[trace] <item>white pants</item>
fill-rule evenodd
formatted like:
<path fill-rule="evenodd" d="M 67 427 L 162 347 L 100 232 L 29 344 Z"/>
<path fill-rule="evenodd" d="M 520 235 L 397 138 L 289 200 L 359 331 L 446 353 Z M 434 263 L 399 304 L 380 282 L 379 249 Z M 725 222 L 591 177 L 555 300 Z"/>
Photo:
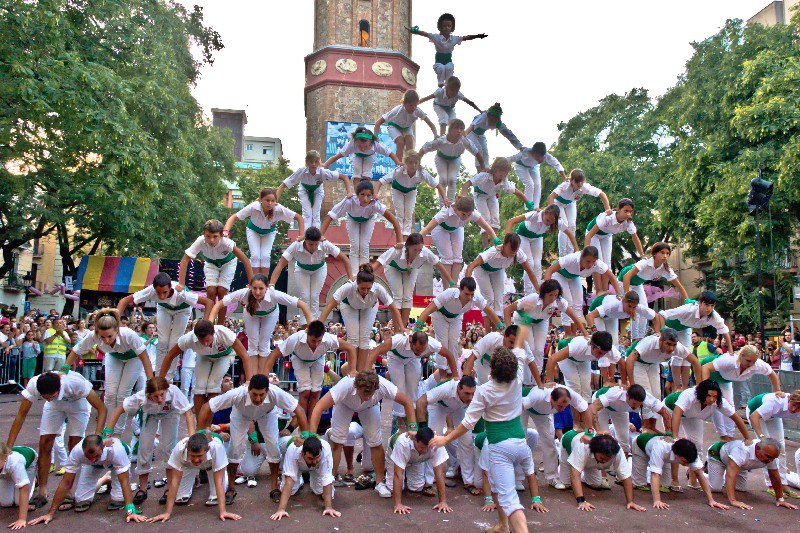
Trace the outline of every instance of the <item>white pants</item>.
<path fill-rule="evenodd" d="M 321 496 L 323 493 L 325 477 L 315 469 L 313 470 L 309 470 L 309 485 L 314 495 Z M 303 486 L 305 482 L 301 474 L 294 484 L 291 491 L 291 495 L 295 495 Z M 284 487 L 286 475 L 281 476 L 280 489 L 282 491 Z M 331 487 L 331 496 L 333 500 L 335 491 L 335 487 Z"/>
<path fill-rule="evenodd" d="M 43 408 L 40 426 L 40 435 L 58 435 L 62 433 L 62 428 L 66 419 L 66 432 L 64 433 L 66 437 L 83 437 L 90 417 L 90 403 L 84 398 L 76 401 L 66 401 L 62 400 L 46 401 Z"/>
<path fill-rule="evenodd" d="M 542 264 L 543 244 L 543 238 L 530 239 L 520 235 L 520 248 L 528 258 L 529 263 L 537 279 L 537 281 L 541 286 L 543 274 Z M 534 286 L 527 273 L 523 271 L 523 277 L 524 289 L 526 294 L 534 292 Z"/>
<path fill-rule="evenodd" d="M 431 232 L 431 236 L 433 240 L 440 257 L 441 263 L 445 265 L 458 264 L 463 264 L 463 256 L 464 231 L 463 227 L 456 228 L 454 231 L 449 231 L 437 225 Z"/>
<path fill-rule="evenodd" d="M 462 329 L 463 316 L 461 315 L 455 318 L 447 318 L 440 312 L 436 312 L 431 315 L 432 324 L 434 328 L 436 339 L 440 341 L 444 348 L 454 354 L 460 354 L 460 349 L 459 342 Z"/>
<path fill-rule="evenodd" d="M 476 208 L 490 226 L 496 230 L 500 229 L 499 210 L 499 200 L 495 194 L 482 194 L 476 193 L 473 195 Z M 481 234 L 485 233 L 483 229 L 481 229 Z"/>
<path fill-rule="evenodd" d="M 563 296 L 577 316 L 583 316 L 583 286 L 581 277 L 571 278 L 566 278 L 556 271 L 551 277 L 560 283 L 562 288 Z M 561 314 L 562 324 L 566 326 L 573 323 L 572 319 L 565 312 Z"/>
<path fill-rule="evenodd" d="M 348 216 L 346 216 L 346 226 L 350 242 L 350 252 L 349 256 L 352 272 L 357 273 L 361 264 L 368 263 L 370 258 L 370 249 L 369 244 L 373 233 L 375 221 L 374 217 L 363 223 L 354 221 Z"/>
<path fill-rule="evenodd" d="M 726 467 L 723 463 L 714 458 L 710 457 L 707 462 L 708 472 L 708 481 L 712 492 L 723 492 L 725 489 Z M 748 485 L 749 470 L 740 469 L 739 473 L 736 480 L 735 489 L 738 491 L 747 491 Z"/>
<path fill-rule="evenodd" d="M 233 362 L 233 356 L 227 356 L 216 359 L 198 355 L 196 361 L 194 391 L 195 395 L 205 395 L 211 393 L 220 393 L 222 380 Z"/>
<path fill-rule="evenodd" d="M 705 461 L 707 450 L 703 440 L 704 438 L 704 426 L 705 420 L 700 418 L 688 418 L 684 416 L 681 421 L 680 432 L 679 437 L 687 438 L 695 444 L 697 448 L 698 456 L 701 461 Z"/>
<path fill-rule="evenodd" d="M 125 398 L 132 395 L 134 386 L 137 380 L 144 371 L 143 365 L 140 359 L 136 357 L 124 361 L 115 357 L 108 355 L 104 358 L 105 366 L 105 383 L 104 402 L 110 414 L 119 404 L 121 406 Z M 115 434 L 120 434 L 124 431 L 127 417 L 123 414 L 119 419 L 114 429 Z"/>
<path fill-rule="evenodd" d="M 387 265 L 384 269 L 385 275 L 391 289 L 393 298 L 397 307 L 403 309 L 411 309 L 413 306 L 413 297 L 417 278 L 419 273 L 419 269 L 415 268 L 410 271 L 403 272 L 393 267 Z"/>
<path fill-rule="evenodd" d="M 208 262 L 204 263 L 205 286 L 207 287 L 215 287 L 214 286 L 229 290 L 235 274 L 238 260 L 234 259 L 224 264 L 221 268 Z"/>
<path fill-rule="evenodd" d="M 320 305 L 319 300 L 323 285 L 327 276 L 327 264 L 314 271 L 311 271 L 295 266 L 294 271 L 297 290 L 297 295 L 300 300 L 308 303 L 312 319 L 318 318 L 320 313 Z M 300 313 L 300 324 L 306 324 L 305 315 Z"/>
<path fill-rule="evenodd" d="M 55 465 L 62 467 L 65 466 L 68 460 L 68 456 L 65 445 L 64 437 L 64 433 L 66 430 L 66 423 L 63 423 L 61 432 L 56 435 L 51 453 L 51 462 Z"/>
<path fill-rule="evenodd" d="M 433 66 L 433 70 L 435 71 L 437 78 L 437 82 L 439 87 L 444 86 L 448 78 L 452 77 L 454 73 L 454 64 L 450 62 L 446 64 L 436 63 Z"/>
<path fill-rule="evenodd" d="M 263 443 L 259 445 L 260 449 L 260 453 L 257 455 L 253 455 L 252 451 L 248 449 L 239 464 L 239 470 L 242 476 L 249 477 L 255 477 L 259 472 L 266 459 L 266 448 Z"/>
<path fill-rule="evenodd" d="M 380 403 L 358 412 L 359 418 L 361 422 L 362 434 L 364 440 L 365 446 L 370 448 L 383 445 L 381 430 L 381 424 Z M 330 441 L 339 444 L 346 445 L 349 437 L 352 418 L 355 411 L 341 404 L 334 404 L 332 411 Z"/>
<path fill-rule="evenodd" d="M 151 415 L 144 415 L 144 420 L 139 436 L 139 450 L 137 456 L 136 475 L 150 474 L 156 466 L 167 461 L 171 452 L 177 443 L 180 418 L 179 414 L 175 413 L 167 416 Z M 154 447 L 157 432 L 159 436 L 159 446 Z"/>
<path fill-rule="evenodd" d="M 733 437 L 735 433 L 735 425 L 732 419 L 721 412 L 718 409 L 713 412 L 712 418 L 717 432 L 721 437 Z M 719 383 L 723 398 L 729 402 L 730 404 L 735 406 L 733 395 L 733 383 L 729 382 Z"/>
<path fill-rule="evenodd" d="M 637 361 L 634 363 L 634 379 L 635 383 L 641 385 L 646 391 L 657 399 L 661 399 L 660 364 L 647 364 Z M 657 413 L 643 407 L 642 410 L 642 419 L 649 419 L 657 417 Z M 620 361 L 624 365 L 624 360 Z"/>
<path fill-rule="evenodd" d="M 451 120 L 456 119 L 455 106 L 441 106 L 435 103 L 433 105 L 434 112 L 436 113 L 439 125 L 446 126 Z"/>
<path fill-rule="evenodd" d="M 795 488 L 800 489 L 800 448 L 795 453 L 795 468 L 796 472 L 788 472 L 786 476 L 787 478 L 787 484 Z"/>
<path fill-rule="evenodd" d="M 477 283 L 480 293 L 486 300 L 488 305 L 499 317 L 503 317 L 503 307 L 505 291 L 505 285 L 506 277 L 505 270 L 492 271 L 488 271 L 480 266 L 473 270 L 473 275 Z"/>
<path fill-rule="evenodd" d="M 641 449 L 637 444 L 633 444 L 631 453 L 632 467 L 632 482 L 635 487 L 644 486 L 648 486 L 650 478 L 649 463 L 649 457 Z M 666 487 L 672 485 L 671 467 L 671 463 L 666 463 L 663 467 L 660 480 L 660 487 Z"/>
<path fill-rule="evenodd" d="M 157 375 L 160 370 L 161 366 L 166 357 L 167 352 L 176 345 L 179 338 L 186 332 L 186 328 L 191 316 L 191 309 L 187 309 L 183 311 L 173 312 L 157 307 L 156 320 L 159 341 L 156 346 L 157 352 L 155 367 L 153 369 Z M 178 360 L 174 358 L 165 377 L 171 384 L 177 367 Z"/>
<path fill-rule="evenodd" d="M 389 125 L 387 125 L 388 134 L 392 140 L 396 142 L 397 139 L 401 137 L 412 137 L 412 145 L 413 147 L 414 139 L 415 139 L 413 125 L 406 128 L 399 128 Z M 412 147 L 407 144 L 405 149 L 409 149 Z"/>
<path fill-rule="evenodd" d="M 123 494 L 120 482 L 113 469 L 105 468 L 101 466 L 97 467 L 93 465 L 83 465 L 76 476 L 76 484 L 74 492 L 75 503 L 89 502 L 93 501 L 98 482 L 107 472 L 111 471 L 111 488 L 110 497 L 112 501 L 123 501 Z"/>
<path fill-rule="evenodd" d="M 189 367 L 181 366 L 181 390 L 187 398 L 191 398 L 191 394 L 193 391 L 194 371 L 194 367 Z"/>
<path fill-rule="evenodd" d="M 391 196 L 396 217 L 401 229 L 403 235 L 408 237 L 412 231 L 417 193 L 416 189 L 405 194 L 391 187 Z"/>
<path fill-rule="evenodd" d="M 459 170 L 461 167 L 461 157 L 451 160 L 447 160 L 437 155 L 434 160 L 435 167 L 438 175 L 440 185 L 444 188 L 447 198 L 452 202 L 454 201 L 457 193 L 457 182 Z M 442 204 L 440 197 L 439 202 L 440 208 Z"/>
<path fill-rule="evenodd" d="M 196 478 L 199 473 L 200 469 L 196 468 L 190 468 L 184 467 L 176 498 L 190 498 L 193 492 L 194 484 Z M 208 472 L 209 484 L 209 498 L 217 498 L 216 487 L 214 480 L 213 473 L 209 468 Z M 223 467 L 223 490 L 227 491 L 228 483 L 227 472 Z"/>
<path fill-rule="evenodd" d="M 352 178 L 363 178 L 372 179 L 373 175 L 373 167 L 377 158 L 377 154 L 373 154 L 366 157 L 361 157 L 351 153 L 350 160 L 353 170 Z"/>
<path fill-rule="evenodd" d="M 629 456 L 631 453 L 629 412 L 612 411 L 608 409 L 601 409 L 598 413 L 598 425 L 601 430 L 605 432 L 609 432 L 609 418 L 613 424 L 617 439 L 625 454 Z"/>
<path fill-rule="evenodd" d="M 525 344 L 526 351 L 532 354 L 537 366 L 540 371 L 543 369 L 544 361 L 544 347 L 546 342 L 549 326 L 549 320 L 541 320 L 543 321 L 533 323 L 529 325 L 528 334 Z M 524 382 L 531 383 L 535 382 L 532 376 L 529 376 L 530 372 L 529 368 L 526 364 Z M 512 324 L 519 325 L 518 320 L 515 315 L 512 320 Z"/>
<path fill-rule="evenodd" d="M 588 402 L 591 402 L 591 363 L 587 361 L 578 362 L 568 359 L 558 362 L 558 365 L 564 377 L 566 386 L 578 393 Z"/>
<path fill-rule="evenodd" d="M 497 493 L 498 497 L 497 503 L 507 516 L 519 510 L 524 510 L 515 487 L 516 481 L 515 469 L 520 466 L 524 475 L 530 475 L 535 473 L 531 452 L 526 439 L 512 438 L 493 444 L 486 442 L 483 446 L 489 446 L 490 468 L 488 472 L 489 479 L 493 492 Z"/>
<path fill-rule="evenodd" d="M 390 374 L 391 382 L 396 385 L 399 391 L 407 395 L 414 403 L 418 400 L 419 384 L 422 372 L 420 359 L 416 357 L 411 357 L 403 359 L 393 355 L 388 360 L 388 369 Z M 400 417 L 405 415 L 405 411 L 402 405 L 393 401 L 392 415 Z"/>
<path fill-rule="evenodd" d="M 263 234 L 246 227 L 246 235 L 248 246 L 250 253 L 250 260 L 252 268 L 269 268 L 271 253 L 277 231 L 273 231 Z"/>
<path fill-rule="evenodd" d="M 244 456 L 250 452 L 250 444 L 248 440 L 248 430 L 251 422 L 257 423 L 265 442 L 264 443 L 266 460 L 271 463 L 279 463 L 281 456 L 278 447 L 278 422 L 277 409 L 274 408 L 263 416 L 253 420 L 242 416 L 236 409 L 231 410 L 230 427 L 230 439 L 227 450 L 229 462 L 238 464 L 242 462 Z"/>
<path fill-rule="evenodd" d="M 20 502 L 19 493 L 19 488 L 16 487 L 12 479 L 4 477 L 0 479 L 0 507 L 7 507 L 18 506 Z M 34 495 L 36 473 L 37 467 L 37 458 L 35 458 L 27 468 L 26 472 L 30 481 L 28 485 L 30 498 Z"/>
<path fill-rule="evenodd" d="M 692 328 L 688 328 L 684 330 L 677 330 L 678 338 L 679 342 L 687 348 L 691 354 L 693 350 L 693 346 L 691 342 Z M 690 362 L 683 358 L 673 356 L 670 361 L 670 366 L 685 367 L 691 366 Z M 675 384 L 679 383 L 677 375 L 675 377 Z"/>
<path fill-rule="evenodd" d="M 533 422 L 539 435 L 539 442 L 541 445 L 544 468 L 546 479 L 551 480 L 558 479 L 559 456 L 555 444 L 553 415 L 537 415 L 529 414 L 530 418 Z"/>
<path fill-rule="evenodd" d="M 304 228 L 315 227 L 320 228 L 321 223 L 320 214 L 322 204 L 324 197 L 324 185 L 320 185 L 314 192 L 314 202 L 312 203 L 309 198 L 308 193 L 302 184 L 299 184 L 297 188 L 298 192 L 298 197 L 301 203 L 302 216 L 304 223 Z"/>
<path fill-rule="evenodd" d="M 302 360 L 295 355 L 291 355 L 291 361 L 297 383 L 297 388 L 298 392 L 308 391 L 317 392 L 321 391 L 322 385 L 324 378 L 324 372 L 325 358 L 321 357 L 311 362 Z"/>
<path fill-rule="evenodd" d="M 51 371 L 57 371 L 65 362 L 65 356 L 57 356 L 53 357 L 49 356 L 44 356 L 43 361 L 43 373 Z"/>
<path fill-rule="evenodd" d="M 449 451 L 451 459 L 451 464 L 457 464 L 461 469 L 461 474 L 463 481 L 466 485 L 480 485 L 482 480 L 481 472 L 476 469 L 477 463 L 475 459 L 474 434 L 471 432 L 467 432 L 453 443 L 454 454 Z M 428 424 L 437 436 L 444 434 L 446 427 L 446 416 L 450 416 L 455 428 L 463 421 L 464 409 L 454 412 L 434 403 L 428 405 Z"/>
<path fill-rule="evenodd" d="M 601 235 L 595 234 L 590 241 L 590 245 L 594 246 L 598 249 L 599 255 L 599 260 L 603 261 L 607 265 L 611 265 L 612 246 L 613 236 L 609 234 L 605 235 Z"/>
<path fill-rule="evenodd" d="M 572 231 L 573 234 L 577 235 L 576 230 L 577 206 L 575 201 L 568 204 L 556 203 L 561 210 L 560 216 L 564 218 L 567 222 L 568 229 Z M 574 252 L 572 245 L 567 235 L 563 231 L 559 231 L 558 237 L 559 253 L 559 257 L 562 257 L 570 253 Z"/>
<path fill-rule="evenodd" d="M 347 341 L 354 345 L 355 347 L 369 350 L 373 324 L 377 315 L 378 305 L 372 308 L 357 310 L 346 304 L 341 304 L 339 309 L 346 329 L 347 337 Z"/>
<path fill-rule="evenodd" d="M 426 476 L 426 471 L 429 464 L 429 460 L 412 463 L 407 464 L 405 470 L 405 478 L 403 484 L 403 488 L 408 488 L 409 490 L 418 492 L 425 486 Z M 394 464 L 391 459 L 391 450 L 387 448 L 386 459 L 387 470 L 386 475 L 386 484 L 389 490 L 393 490 L 394 474 Z"/>
<path fill-rule="evenodd" d="M 612 338 L 612 345 L 615 347 L 619 346 L 619 320 L 611 317 L 599 317 L 594 321 L 598 331 L 605 331 L 611 334 Z M 624 360 L 620 362 L 624 365 Z"/>
<path fill-rule="evenodd" d="M 780 456 L 777 460 L 778 467 L 783 485 L 787 485 L 787 470 L 786 447 L 783 420 L 780 418 L 772 418 L 767 420 L 761 419 L 762 430 L 766 436 L 774 439 L 781 444 Z M 800 448 L 796 457 L 795 466 L 800 472 Z M 769 487 L 770 482 L 767 470 L 764 469 L 765 482 Z M 751 413 L 749 407 L 746 412 L 746 419 L 749 420 Z"/>
<path fill-rule="evenodd" d="M 362 443 L 362 458 L 361 462 L 362 468 L 365 472 L 375 471 L 371 460 L 371 451 L 364 438 L 363 431 L 361 425 L 355 421 L 351 421 L 348 430 L 347 435 L 343 443 L 340 443 L 345 447 L 354 447 L 359 439 Z M 331 430 L 329 427 L 325 434 L 325 438 L 330 442 L 332 442 L 330 438 Z"/>
<path fill-rule="evenodd" d="M 572 467 L 568 460 L 568 455 L 566 450 L 562 445 L 560 453 L 560 462 L 559 473 L 560 481 L 566 485 L 571 485 L 571 471 Z M 596 486 L 601 484 L 603 476 L 602 474 L 602 470 L 598 468 L 587 468 L 582 471 L 581 476 L 583 482 L 590 486 Z"/>
<path fill-rule="evenodd" d="M 488 167 L 491 163 L 491 159 L 490 161 L 489 156 L 488 146 L 485 135 L 479 135 L 473 132 L 468 135 L 467 138 L 472 144 L 473 146 L 481 156 L 484 162 Z M 476 164 L 475 162 L 476 169 L 479 167 L 478 162 L 476 157 Z"/>
<path fill-rule="evenodd" d="M 266 315 L 258 315 L 254 316 L 245 311 L 243 317 L 248 339 L 248 354 L 252 357 L 268 357 L 271 352 L 270 345 L 273 333 L 279 317 L 279 310 L 275 307 L 274 310 Z"/>
<path fill-rule="evenodd" d="M 635 319 L 631 321 L 631 338 L 634 340 L 644 338 L 647 327 L 647 320 L 642 315 L 642 313 L 637 313 Z M 649 307 L 643 285 L 636 285 L 630 284 L 630 290 L 636 292 L 639 297 L 639 305 Z"/>
<path fill-rule="evenodd" d="M 534 202 L 534 207 L 538 209 L 541 199 L 541 179 L 538 171 L 522 165 L 517 162 L 514 166 L 518 176 L 524 187 L 524 194 L 527 200 Z"/>

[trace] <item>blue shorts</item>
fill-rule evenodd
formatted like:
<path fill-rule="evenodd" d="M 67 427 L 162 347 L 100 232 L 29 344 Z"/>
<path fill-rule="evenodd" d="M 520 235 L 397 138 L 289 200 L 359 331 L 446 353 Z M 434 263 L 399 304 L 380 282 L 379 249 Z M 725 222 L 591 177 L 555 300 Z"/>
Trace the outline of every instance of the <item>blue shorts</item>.
<path fill-rule="evenodd" d="M 571 409 L 568 408 L 554 414 L 554 428 L 557 429 L 565 430 L 573 427 L 573 420 L 572 416 Z"/>

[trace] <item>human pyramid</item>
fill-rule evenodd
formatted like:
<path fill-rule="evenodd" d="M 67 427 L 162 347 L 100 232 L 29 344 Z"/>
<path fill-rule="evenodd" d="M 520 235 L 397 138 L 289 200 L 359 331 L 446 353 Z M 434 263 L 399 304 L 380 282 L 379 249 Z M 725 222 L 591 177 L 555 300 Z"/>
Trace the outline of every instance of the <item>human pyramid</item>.
<path fill-rule="evenodd" d="M 495 531 L 528 531 L 519 492 L 527 482 L 532 511 L 547 512 L 537 480 L 532 451 L 540 445 L 545 482 L 556 490 L 571 490 L 580 511 L 593 511 L 582 486 L 611 491 L 610 477 L 623 489 L 627 510 L 646 511 L 634 501 L 634 489 L 650 491 L 654 508 L 666 509 L 661 492 L 682 492 L 679 467 L 688 468 L 688 482 L 714 508 L 751 508 L 738 499 L 750 470 L 762 469 L 780 508 L 797 509 L 783 498 L 799 496 L 786 485 L 800 486 L 797 474 L 787 470 L 782 419 L 800 417 L 800 392 L 782 393 L 777 375 L 751 345 L 734 354 L 703 356 L 693 349 L 692 331 L 710 327 L 723 336 L 729 333 L 710 291 L 691 301 L 668 264 L 670 245 L 656 242 L 647 255 L 635 231 L 633 201 L 621 198 L 613 209 L 606 193 L 588 183 L 580 168 L 568 173 L 541 141 L 525 148 L 503 121 L 499 103 L 483 111 L 461 93 L 451 57 L 455 45 L 487 35 L 454 36 L 455 17 L 443 13 L 436 33 L 407 28 L 435 44 L 438 88 L 426 98 L 407 90 L 401 103 L 378 119 L 373 131 L 360 126 L 338 154 L 323 162 L 317 151 L 308 152 L 305 163 L 276 189 L 263 188 L 258 199 L 223 222 L 210 219 L 181 260 L 178 283 L 160 272 L 150 286 L 93 315 L 94 332 L 72 347 L 62 367 L 31 378 L 5 444 L 0 444 L 0 505 L 19 505 L 19 516 L 12 529 L 53 521 L 57 510 L 87 511 L 104 476 L 111 474 L 111 509 L 125 509 L 127 521 L 164 522 L 191 497 L 196 478 L 204 471 L 210 480 L 208 505 L 218 506 L 220 520 L 241 518 L 228 510 L 237 496 L 231 480 L 253 475 L 268 462 L 275 521 L 288 516 L 287 503 L 306 481 L 323 500 L 323 516 L 340 517 L 333 505 L 335 487 L 373 488 L 381 498 L 392 498 L 394 513 L 411 512 L 402 502 L 403 490 L 438 497 L 437 511 L 450 512 L 445 489 L 459 473 L 466 490 L 482 499 L 482 510 L 499 514 Z M 120 323 L 129 304 L 157 303 L 158 348 L 154 366 L 141 336 Z M 425 262 L 437 269 L 445 286 L 407 331 L 416 280 Z M 64 431 L 70 458 L 47 513 L 28 522 L 28 511 L 49 504 L 46 488 L 54 439 Z M 753 397 L 746 410 L 753 432 L 733 408 L 732 382 L 748 380 L 755 373 L 769 376 L 774 392 Z M 96 348 L 105 353 L 105 393 L 102 401 L 85 378 L 73 370 L 77 359 Z M 649 309 L 643 283 L 663 279 L 674 284 L 686 304 L 657 312 Z M 419 233 L 412 232 L 417 188 L 424 183 L 437 190 L 441 209 Z M 459 368 L 464 313 L 479 308 L 489 329 Z M 304 328 L 270 349 L 279 304 L 300 309 Z M 33 401 L 44 399 L 38 450 L 14 444 Z M 610 269 L 613 235 L 628 232 L 641 258 L 615 275 Z M 369 245 L 377 214 L 393 226 L 398 243 L 371 263 Z M 269 262 L 278 222 L 296 223 L 302 236 L 286 249 L 269 279 Z M 193 402 L 172 381 L 179 356 L 192 350 L 197 356 Z M 577 204 L 586 195 L 601 198 L 604 208 L 586 228 L 583 248 L 577 243 Z M 329 256 L 342 263 L 350 280 L 319 306 Z M 149 475 L 166 462 L 166 479 L 155 480 L 164 510 L 148 519 L 136 508 L 148 498 Z M 476 223 L 487 248 L 462 270 L 464 227 Z M 300 398 L 283 391 L 270 373 L 279 357 L 291 359 Z M 198 297 L 184 288 L 189 260 L 203 258 L 207 295 Z M 506 270 L 517 263 L 524 268 L 525 297 L 504 303 Z M 370 349 L 371 330 L 381 303 L 391 312 L 394 334 Z M 247 349 L 223 323 L 229 305 L 242 306 L 248 341 Z M 550 164 L 563 178 L 541 209 L 540 164 Z M 519 152 L 490 160 L 485 134 L 495 129 Z M 344 218 L 351 245 L 349 257 L 324 237 L 331 224 Z M 342 181 L 347 195 L 321 219 L 325 181 Z M 520 198 L 521 213 L 506 221 L 502 240 L 498 197 L 506 192 Z M 559 313 L 566 335 L 543 365 L 550 319 Z M 119 439 L 129 417 L 137 439 L 136 485 L 130 481 L 131 445 Z M 392 157 L 398 168 L 374 184 L 371 175 L 377 153 Z M 225 377 L 237 355 L 242 361 L 246 383 L 224 392 Z M 544 236 L 558 232 L 558 260 L 542 270 Z M 249 259 L 228 236 L 234 223 L 246 220 Z M 382 432 L 380 402 L 391 402 L 397 431 L 387 439 Z M 465 150 L 475 157 L 477 173 L 458 188 L 457 177 Z M 297 296 L 274 289 L 280 272 L 292 263 Z M 325 321 L 337 307 L 347 331 L 346 341 L 326 332 Z M 570 409 L 576 428 L 555 438 L 554 415 Z M 416 119 L 426 121 L 435 138 L 414 152 Z M 669 362 L 676 391 L 661 399 L 660 364 Z M 633 345 L 624 355 L 618 351 L 620 320 L 630 320 Z M 332 351 L 348 353 L 340 375 L 326 367 L 325 354 Z M 285 192 L 296 187 L 302 216 L 277 203 Z M 238 260 L 244 264 L 249 287 L 229 293 Z M 460 100 L 480 111 L 467 128 L 454 110 Z M 352 471 L 353 447 L 361 440 L 364 474 L 356 481 Z M 597 295 L 583 316 L 583 281 L 592 276 Z M 704 421 L 712 417 L 720 439 L 704 449 Z M 351 157 L 353 177 L 327 169 L 341 157 Z M 377 133 L 385 123 L 395 143 L 395 153 L 378 141 Z M 435 358 L 436 372 L 422 381 L 421 358 Z M 440 130 L 417 106 L 432 99 Z M 203 305 L 206 316 L 186 332 L 193 306 Z M 391 186 L 392 210 L 376 199 L 380 187 Z M 592 393 L 592 363 L 600 367 L 604 386 Z M 374 268 L 382 265 L 391 293 L 375 282 Z M 422 168 L 423 157 L 433 152 L 437 178 Z M 322 414 L 332 408 L 330 429 L 318 435 Z M 641 415 L 642 432 L 630 432 L 630 413 Z M 385 359 L 390 379 L 376 375 L 373 364 Z M 97 414 L 95 432 L 85 436 L 92 408 Z M 325 374 L 336 384 L 320 398 Z M 231 412 L 227 426 L 214 422 L 225 409 Z M 507 180 L 512 164 L 523 189 Z M 181 417 L 190 436 L 177 439 Z M 713 492 L 724 492 L 729 505 L 716 502 Z M 348 473 L 338 473 L 343 449 Z M 438 254 L 424 245 L 430 234 Z"/>

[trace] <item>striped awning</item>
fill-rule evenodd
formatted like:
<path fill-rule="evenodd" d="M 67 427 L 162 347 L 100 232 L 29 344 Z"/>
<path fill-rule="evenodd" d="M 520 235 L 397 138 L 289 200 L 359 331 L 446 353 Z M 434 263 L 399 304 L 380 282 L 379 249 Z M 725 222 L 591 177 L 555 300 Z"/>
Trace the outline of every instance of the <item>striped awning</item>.
<path fill-rule="evenodd" d="M 107 256 L 88 255 L 82 257 L 78 270 L 75 289 L 123 293 L 130 293 L 138 291 L 150 284 L 159 270 L 159 260 L 150 258 Z"/>

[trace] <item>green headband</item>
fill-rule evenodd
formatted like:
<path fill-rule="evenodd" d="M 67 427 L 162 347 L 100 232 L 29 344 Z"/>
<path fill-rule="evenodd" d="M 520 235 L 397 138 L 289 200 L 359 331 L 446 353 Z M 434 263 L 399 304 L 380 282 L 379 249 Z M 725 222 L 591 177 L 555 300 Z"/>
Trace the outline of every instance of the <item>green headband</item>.
<path fill-rule="evenodd" d="M 490 107 L 487 111 L 487 115 L 494 116 L 500 118 L 502 114 L 502 109 L 498 107 Z"/>
<path fill-rule="evenodd" d="M 369 141 L 373 141 L 374 139 L 373 135 L 369 133 L 359 132 L 354 135 L 354 138 L 359 139 L 367 140 Z"/>

